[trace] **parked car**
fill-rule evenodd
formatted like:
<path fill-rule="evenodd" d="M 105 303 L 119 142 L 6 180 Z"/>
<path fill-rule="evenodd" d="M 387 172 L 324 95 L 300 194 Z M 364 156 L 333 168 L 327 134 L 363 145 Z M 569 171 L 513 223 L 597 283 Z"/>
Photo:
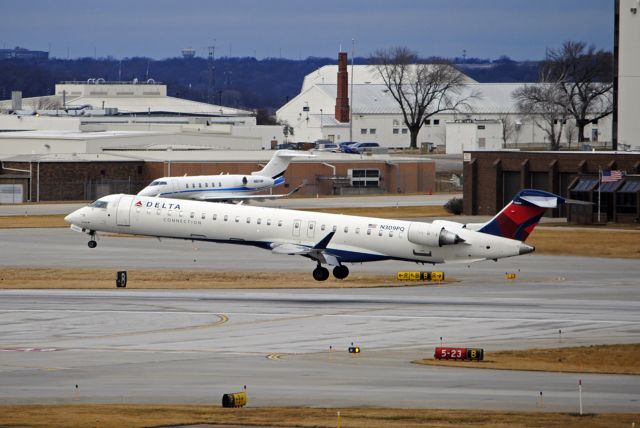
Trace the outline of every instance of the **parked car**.
<path fill-rule="evenodd" d="M 329 142 L 324 142 L 320 143 L 316 143 L 316 145 L 314 149 L 315 151 L 326 152 L 334 152 L 334 153 L 339 151 L 339 147 L 337 144 Z"/>
<path fill-rule="evenodd" d="M 340 153 L 341 152 L 346 152 L 346 148 L 350 145 L 357 143 L 353 141 L 345 141 L 347 142 L 342 142 L 338 143 Z"/>
<path fill-rule="evenodd" d="M 380 147 L 378 143 L 372 142 L 362 142 L 360 143 L 351 144 L 345 148 L 345 153 L 349 153 L 360 154 L 366 151 L 370 151 L 371 149 Z"/>

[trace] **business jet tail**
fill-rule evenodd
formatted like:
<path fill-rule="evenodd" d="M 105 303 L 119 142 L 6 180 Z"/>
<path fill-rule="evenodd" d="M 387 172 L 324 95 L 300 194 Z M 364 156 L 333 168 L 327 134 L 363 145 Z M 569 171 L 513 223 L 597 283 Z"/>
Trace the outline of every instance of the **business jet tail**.
<path fill-rule="evenodd" d="M 503 208 L 498 214 L 489 221 L 480 227 L 477 231 L 489 234 L 522 241 L 524 242 L 535 227 L 546 210 L 552 208 L 556 208 L 560 203 L 564 203 L 566 199 L 552 193 L 544 191 L 532 189 L 524 189 L 517 194 L 508 205 Z"/>
<path fill-rule="evenodd" d="M 263 169 L 259 171 L 252 172 L 251 175 L 266 176 L 275 179 L 283 176 L 291 161 L 295 157 L 314 157 L 316 156 L 307 153 L 290 150 L 279 150 L 274 153 L 271 159 Z"/>

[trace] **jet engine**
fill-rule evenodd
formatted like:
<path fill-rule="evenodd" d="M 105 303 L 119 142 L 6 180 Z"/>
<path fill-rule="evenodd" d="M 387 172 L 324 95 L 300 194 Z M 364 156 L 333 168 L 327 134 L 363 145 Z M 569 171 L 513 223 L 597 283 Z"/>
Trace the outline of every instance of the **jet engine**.
<path fill-rule="evenodd" d="M 410 225 L 408 232 L 408 240 L 414 244 L 432 247 L 441 247 L 445 245 L 452 245 L 464 242 L 464 239 L 460 238 L 457 234 L 447 230 L 442 226 L 437 226 L 427 223 L 417 223 L 415 222 Z"/>
<path fill-rule="evenodd" d="M 242 176 L 242 185 L 250 189 L 256 189 L 266 187 L 272 187 L 274 184 L 274 179 L 264 176 Z"/>

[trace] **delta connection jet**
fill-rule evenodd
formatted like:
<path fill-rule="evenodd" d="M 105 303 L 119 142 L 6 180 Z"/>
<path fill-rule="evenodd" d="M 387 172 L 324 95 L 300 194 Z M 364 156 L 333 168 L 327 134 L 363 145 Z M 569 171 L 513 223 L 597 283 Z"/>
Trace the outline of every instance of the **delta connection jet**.
<path fill-rule="evenodd" d="M 289 196 L 299 190 L 304 184 L 297 187 L 287 194 L 273 195 L 255 195 L 257 193 L 285 183 L 284 174 L 293 157 L 314 157 L 314 155 L 288 150 L 277 150 L 264 168 L 248 175 L 236 174 L 228 174 L 201 176 L 164 177 L 155 180 L 139 192 L 137 196 L 153 196 L 176 199 L 190 199 L 202 201 L 214 201 L 218 202 L 247 200 L 248 199 L 275 199 Z"/>
<path fill-rule="evenodd" d="M 389 260 L 397 260 L 420 263 L 443 263 L 462 262 L 467 263 L 523 255 L 534 251 L 534 247 L 524 243 L 547 208 L 554 208 L 565 199 L 551 193 L 537 190 L 522 190 L 493 218 L 485 224 L 464 224 L 450 221 L 438 220 L 428 223 L 228 204 L 177 200 L 164 198 L 118 194 L 106 196 L 68 215 L 65 219 L 73 230 L 90 234 L 89 248 L 96 247 L 96 232 L 118 233 L 255 246 L 279 254 L 303 256 L 316 262 L 313 277 L 320 282 L 329 278 L 329 271 L 324 265 L 333 266 L 333 276 L 339 279 L 347 278 L 349 271 L 345 264 Z"/>

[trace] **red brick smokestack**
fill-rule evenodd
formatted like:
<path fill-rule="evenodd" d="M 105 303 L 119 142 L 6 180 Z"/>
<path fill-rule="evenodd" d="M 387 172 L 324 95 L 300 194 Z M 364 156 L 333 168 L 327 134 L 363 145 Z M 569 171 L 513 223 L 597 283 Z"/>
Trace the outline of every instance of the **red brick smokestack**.
<path fill-rule="evenodd" d="M 338 122 L 344 123 L 349 122 L 350 113 L 349 110 L 348 85 L 347 58 L 347 52 L 340 52 L 338 60 L 337 87 L 337 94 L 335 110 L 335 117 Z"/>

